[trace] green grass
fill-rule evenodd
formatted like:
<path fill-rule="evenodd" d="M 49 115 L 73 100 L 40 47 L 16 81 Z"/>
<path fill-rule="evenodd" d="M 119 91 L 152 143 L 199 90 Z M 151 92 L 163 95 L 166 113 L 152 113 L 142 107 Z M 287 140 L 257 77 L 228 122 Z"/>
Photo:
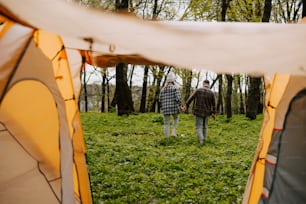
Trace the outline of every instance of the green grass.
<path fill-rule="evenodd" d="M 114 113 L 81 113 L 84 135 L 87 148 L 87 161 L 89 168 L 91 187 L 94 203 L 140 203 L 144 204 L 151 203 L 235 203 L 241 203 L 244 190 L 257 144 L 262 118 L 261 114 L 256 120 L 251 121 L 242 115 L 236 115 L 229 121 L 223 116 L 218 116 L 217 121 L 209 120 L 208 140 L 204 146 L 199 146 L 195 132 L 193 114 L 181 114 L 178 129 L 178 137 L 171 137 L 167 139 L 163 137 L 163 119 L 161 114 L 149 113 L 119 117 Z"/>

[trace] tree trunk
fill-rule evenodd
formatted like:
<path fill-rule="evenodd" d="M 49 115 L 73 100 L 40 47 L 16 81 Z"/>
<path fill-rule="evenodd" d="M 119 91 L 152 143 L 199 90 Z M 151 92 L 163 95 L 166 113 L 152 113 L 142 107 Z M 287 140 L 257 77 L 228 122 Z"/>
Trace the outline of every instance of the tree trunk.
<path fill-rule="evenodd" d="M 214 87 L 214 86 L 218 79 L 219 80 L 218 76 L 219 77 L 221 76 L 219 75 L 217 75 L 217 77 L 215 78 L 210 86 L 210 88 Z"/>
<path fill-rule="evenodd" d="M 155 88 L 157 79 L 156 68 L 157 67 L 151 67 L 151 68 L 153 75 L 153 80 L 151 85 L 150 86 L 148 95 L 147 100 L 147 111 L 149 111 L 152 105 L 154 96 Z"/>
<path fill-rule="evenodd" d="M 265 0 L 264 7 L 264 14 L 263 12 L 262 22 L 269 22 L 271 14 L 272 4 L 272 0 Z"/>
<path fill-rule="evenodd" d="M 85 105 L 85 112 L 88 112 L 88 103 L 87 88 L 86 73 L 86 65 L 84 61 L 82 66 L 83 76 L 83 90 Z"/>
<path fill-rule="evenodd" d="M 306 0 L 303 0 L 303 7 L 302 14 L 302 18 L 306 16 Z"/>
<path fill-rule="evenodd" d="M 165 77 L 163 82 L 161 86 L 162 87 L 164 87 L 166 83 L 167 79 L 168 76 L 172 68 L 173 67 L 169 67 L 169 68 L 166 74 L 164 70 L 164 73 Z M 161 77 L 162 79 L 162 76 Z"/>
<path fill-rule="evenodd" d="M 261 76 L 260 81 L 259 88 L 260 98 L 258 108 L 258 113 L 256 114 L 260 114 L 263 113 L 264 107 L 264 100 L 265 96 L 264 95 L 265 93 L 263 81 L 263 79 Z"/>
<path fill-rule="evenodd" d="M 228 74 L 226 74 L 227 82 L 228 82 L 227 86 L 227 90 L 226 105 L 226 111 L 227 119 L 231 118 L 232 116 L 232 103 L 231 105 L 232 99 L 232 90 L 233 76 Z"/>
<path fill-rule="evenodd" d="M 132 112 L 134 111 L 132 98 L 131 95 L 131 91 L 127 83 L 127 67 L 124 63 L 119 63 L 116 67 L 116 86 L 114 99 L 114 103 L 112 104 L 117 104 L 117 113 L 119 116 L 124 115 L 128 115 Z"/>
<path fill-rule="evenodd" d="M 200 80 L 200 76 L 201 72 L 200 71 L 196 74 L 196 78 L 197 82 L 195 88 L 197 89 L 199 86 Z"/>
<path fill-rule="evenodd" d="M 164 66 L 160 66 L 159 71 L 157 77 L 157 83 L 156 83 L 154 95 L 152 103 L 150 110 L 150 112 L 156 112 L 156 107 L 160 92 L 161 87 L 160 87 L 163 75 L 164 75 L 164 68 L 165 68 Z"/>
<path fill-rule="evenodd" d="M 256 115 L 258 114 L 258 110 L 260 99 L 260 87 L 261 77 L 250 77 L 250 84 L 247 103 L 248 104 L 247 106 L 246 117 L 250 118 L 252 120 L 256 119 Z"/>
<path fill-rule="evenodd" d="M 102 82 L 101 87 L 102 91 L 101 102 L 101 112 L 105 112 L 105 104 L 106 88 L 106 83 L 107 79 L 106 78 L 106 71 L 104 68 L 102 71 Z"/>
<path fill-rule="evenodd" d="M 223 106 L 222 91 L 223 76 L 219 74 L 218 73 L 219 81 L 219 93 L 217 106 L 217 110 L 218 110 L 220 114 L 224 114 Z M 226 21 L 226 15 L 230 0 L 222 0 L 221 11 L 221 21 L 224 22 Z M 227 117 L 231 116 L 231 114 L 229 114 L 229 110 L 231 113 L 231 102 L 228 102 L 228 100 L 231 100 L 231 90 L 228 90 L 227 93 L 227 99 L 226 105 Z"/>
<path fill-rule="evenodd" d="M 110 91 L 109 80 L 107 80 L 107 86 L 106 84 L 107 88 L 107 103 L 108 111 L 109 113 L 111 108 L 110 97 Z"/>
<path fill-rule="evenodd" d="M 129 76 L 129 86 L 131 90 L 132 88 L 132 87 L 133 83 L 132 85 L 134 71 L 135 69 L 135 65 L 133 65 L 130 71 Z"/>
<path fill-rule="evenodd" d="M 188 101 L 187 100 L 191 94 L 191 88 L 192 78 L 193 72 L 190 70 L 186 70 L 186 79 L 184 80 L 185 82 L 183 87 L 184 93 L 184 101 Z"/>
<path fill-rule="evenodd" d="M 245 90 L 244 94 L 245 96 L 244 95 L 245 100 L 245 105 L 247 110 L 247 103 L 248 95 L 249 81 L 249 76 L 247 75 L 245 75 L 245 83 L 244 81 L 245 85 L 245 88 L 244 86 Z"/>
<path fill-rule="evenodd" d="M 243 96 L 241 84 L 241 76 L 238 76 L 238 85 L 239 91 L 240 101 L 239 105 L 240 103 L 239 108 L 239 114 L 245 114 L 245 110 Z"/>
<path fill-rule="evenodd" d="M 246 117 L 247 117 L 253 120 L 254 119 L 256 119 L 256 115 L 258 114 L 258 110 L 260 102 L 260 87 L 261 77 L 250 77 L 250 86 L 248 95 L 247 106 Z M 271 13 L 272 5 L 272 0 L 265 0 L 263 17 L 262 18 L 262 22 L 269 22 L 270 17 Z"/>
<path fill-rule="evenodd" d="M 142 90 L 141 101 L 140 108 L 140 112 L 143 113 L 146 111 L 146 105 L 147 89 L 147 85 L 148 75 L 149 67 L 147 66 L 145 66 L 144 70 L 143 83 Z"/>
<path fill-rule="evenodd" d="M 160 93 L 161 87 L 164 87 L 166 83 L 167 79 L 168 76 L 172 69 L 172 67 L 169 67 L 169 68 L 166 74 L 165 75 L 165 70 L 164 68 L 164 72 L 163 72 L 165 76 L 164 79 L 164 80 L 161 86 L 159 86 L 159 89 L 156 101 L 157 105 L 158 103 L 157 108 L 158 108 L 157 112 L 160 113 L 160 107 L 161 109 L 159 102 L 158 104 L 159 99 L 159 95 Z M 161 76 L 160 75 L 161 79 L 161 81 L 163 77 Z"/>
<path fill-rule="evenodd" d="M 114 98 L 112 104 L 112 105 L 117 104 L 117 114 L 120 116 L 125 114 L 128 115 L 132 112 L 134 111 L 131 91 L 127 83 L 127 65 L 123 64 L 124 63 L 120 63 L 116 65 L 116 86 Z M 117 11 L 122 11 L 127 12 L 128 10 L 129 1 L 127 0 L 115 0 L 115 4 Z"/>
<path fill-rule="evenodd" d="M 217 78 L 219 79 L 218 94 L 217 108 L 217 112 L 222 115 L 224 114 L 223 103 L 222 92 L 223 78 L 222 74 L 218 74 Z"/>
<path fill-rule="evenodd" d="M 158 4 L 158 0 L 154 0 L 153 11 L 152 20 L 157 20 L 158 14 L 157 8 Z"/>
<path fill-rule="evenodd" d="M 221 16 L 221 21 L 224 22 L 226 21 L 226 13 L 229 6 L 229 4 L 231 0 L 222 0 Z"/>
<path fill-rule="evenodd" d="M 115 0 L 115 6 L 118 12 L 119 11 L 128 11 L 129 0 Z"/>

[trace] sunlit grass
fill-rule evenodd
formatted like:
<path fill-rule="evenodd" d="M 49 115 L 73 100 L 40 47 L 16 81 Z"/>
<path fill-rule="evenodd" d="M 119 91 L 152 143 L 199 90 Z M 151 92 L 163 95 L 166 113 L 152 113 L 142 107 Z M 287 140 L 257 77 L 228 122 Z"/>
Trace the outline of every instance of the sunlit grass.
<path fill-rule="evenodd" d="M 204 146 L 199 146 L 195 132 L 193 114 L 180 114 L 180 119 L 178 131 L 178 137 L 163 138 L 163 119 L 161 114 L 155 113 L 149 113 L 119 117 L 114 113 L 82 113 L 81 116 L 87 150 L 87 159 L 91 182 L 91 187 L 94 203 L 241 203 L 242 197 L 257 143 L 262 119 L 261 115 L 252 122 L 242 115 L 236 115 L 229 121 L 223 116 L 218 116 L 217 121 L 209 120 L 208 140 Z"/>

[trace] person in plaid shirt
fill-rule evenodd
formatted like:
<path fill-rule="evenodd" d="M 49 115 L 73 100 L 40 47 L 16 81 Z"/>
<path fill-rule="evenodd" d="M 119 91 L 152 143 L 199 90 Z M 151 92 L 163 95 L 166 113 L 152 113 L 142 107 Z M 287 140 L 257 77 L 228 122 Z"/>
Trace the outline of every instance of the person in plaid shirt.
<path fill-rule="evenodd" d="M 173 136 L 176 136 L 176 130 L 178 125 L 179 117 L 178 117 L 180 110 L 181 100 L 181 96 L 179 88 L 175 85 L 175 79 L 174 74 L 170 73 L 167 78 L 167 81 L 165 85 L 162 89 L 159 96 L 159 103 L 163 114 L 164 120 L 164 133 L 165 137 L 169 137 L 170 135 L 170 116 L 172 115 L 173 118 L 172 133 Z"/>
<path fill-rule="evenodd" d="M 216 109 L 215 98 L 214 93 L 210 90 L 209 85 L 209 81 L 204 79 L 203 83 L 203 87 L 198 89 L 187 99 L 186 104 L 182 107 L 182 111 L 185 112 L 187 111 L 190 104 L 193 100 L 195 100 L 195 104 L 193 106 L 193 113 L 195 116 L 195 123 L 198 139 L 201 146 L 204 142 L 207 136 L 208 122 L 208 116 L 212 116 L 213 120 L 217 119 L 216 118 Z"/>

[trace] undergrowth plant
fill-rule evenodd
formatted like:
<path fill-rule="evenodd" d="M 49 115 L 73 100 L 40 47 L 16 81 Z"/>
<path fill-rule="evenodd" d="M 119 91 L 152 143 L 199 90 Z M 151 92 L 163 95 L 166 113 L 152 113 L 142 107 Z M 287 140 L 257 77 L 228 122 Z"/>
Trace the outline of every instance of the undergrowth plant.
<path fill-rule="evenodd" d="M 180 114 L 179 124 L 176 137 L 164 138 L 163 133 L 163 118 L 161 114 L 155 113 L 146 113 L 120 117 L 113 113 L 81 113 L 84 134 L 87 150 L 87 161 L 89 170 L 91 189 L 94 203 L 177 203 L 241 203 L 244 190 L 257 144 L 262 118 L 260 114 L 256 120 L 249 120 L 243 115 L 235 115 L 228 121 L 225 116 L 217 116 L 217 121 L 209 120 L 208 138 L 204 146 L 199 146 L 195 130 L 193 114 Z"/>

